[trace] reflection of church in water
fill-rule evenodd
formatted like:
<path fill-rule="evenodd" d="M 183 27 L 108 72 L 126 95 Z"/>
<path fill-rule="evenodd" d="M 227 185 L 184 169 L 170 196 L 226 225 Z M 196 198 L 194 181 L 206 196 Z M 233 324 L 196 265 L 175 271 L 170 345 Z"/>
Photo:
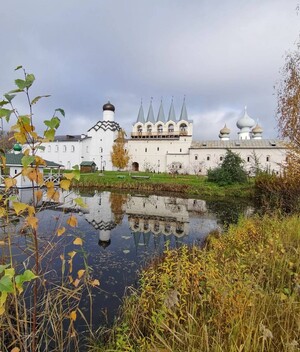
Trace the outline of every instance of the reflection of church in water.
<path fill-rule="evenodd" d="M 81 197 L 87 206 L 87 209 L 77 209 L 82 212 L 87 222 L 99 231 L 99 245 L 105 248 L 111 244 L 111 232 L 120 222 L 120 213 L 122 213 L 121 220 L 125 213 L 128 217 L 128 224 L 136 246 L 143 245 L 148 245 L 150 239 L 153 235 L 155 246 L 162 238 L 165 242 L 169 239 L 174 238 L 176 243 L 182 242 L 182 239 L 189 234 L 190 226 L 190 213 L 203 213 L 207 211 L 205 201 L 199 200 L 157 196 L 152 195 L 147 197 L 142 196 L 120 195 L 116 199 L 111 192 L 102 192 L 90 197 Z M 74 198 L 79 196 L 73 193 L 64 198 L 69 198 L 68 205 L 65 200 L 63 207 L 68 208 L 74 206 Z"/>
<path fill-rule="evenodd" d="M 135 240 L 136 245 L 141 244 L 148 245 L 151 233 L 154 237 L 154 245 L 162 238 L 166 241 L 171 237 L 175 237 L 175 243 L 180 243 L 183 237 L 188 235 L 189 231 L 189 211 L 206 212 L 205 202 L 201 200 L 183 199 L 168 197 L 154 196 L 142 197 L 132 196 L 128 201 L 126 207 L 126 211 L 128 218 L 130 228 Z"/>
<path fill-rule="evenodd" d="M 110 202 L 110 192 L 101 192 L 103 193 L 95 194 L 93 197 L 85 199 L 85 201 L 88 206 L 88 212 L 85 216 L 87 222 L 91 224 L 95 229 L 99 230 L 99 239 L 98 244 L 104 248 L 108 247 L 111 242 L 111 230 L 118 226 L 114 220 L 114 215 L 111 209 Z"/>

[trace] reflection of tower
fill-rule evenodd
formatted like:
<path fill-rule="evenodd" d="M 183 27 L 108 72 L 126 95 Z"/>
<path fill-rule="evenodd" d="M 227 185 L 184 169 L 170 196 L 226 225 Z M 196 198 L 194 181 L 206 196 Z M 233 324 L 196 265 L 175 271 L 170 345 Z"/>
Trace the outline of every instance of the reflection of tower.
<path fill-rule="evenodd" d="M 111 230 L 116 227 L 116 223 L 115 223 L 113 214 L 111 210 L 109 196 L 110 198 L 110 192 L 101 192 L 97 198 L 96 194 L 93 198 L 95 200 L 95 204 L 90 207 L 90 213 L 86 215 L 86 219 L 94 228 L 99 230 L 99 240 L 98 244 L 104 248 L 108 247 L 111 242 Z"/>

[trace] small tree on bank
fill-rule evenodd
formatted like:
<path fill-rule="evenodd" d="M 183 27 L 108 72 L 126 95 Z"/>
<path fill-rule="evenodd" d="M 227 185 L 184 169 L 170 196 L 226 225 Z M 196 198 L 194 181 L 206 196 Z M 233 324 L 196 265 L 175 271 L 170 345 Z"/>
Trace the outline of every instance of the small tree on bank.
<path fill-rule="evenodd" d="M 289 141 L 290 147 L 290 151 L 288 152 L 287 173 L 291 176 L 300 176 L 300 42 L 298 42 L 296 50 L 287 54 L 285 64 L 281 71 L 282 78 L 277 87 L 277 96 L 278 100 L 277 107 L 277 115 L 279 131 L 281 136 Z"/>
<path fill-rule="evenodd" d="M 111 154 L 111 158 L 113 166 L 117 168 L 118 170 L 123 169 L 127 166 L 129 161 L 130 157 L 127 150 L 125 148 L 125 138 L 126 132 L 122 129 L 118 131 L 118 136 L 113 145 Z"/>
<path fill-rule="evenodd" d="M 239 155 L 235 153 L 228 149 L 226 153 L 225 157 L 222 163 L 219 167 L 212 169 L 208 170 L 208 181 L 214 182 L 222 186 L 228 185 L 236 183 L 247 183 L 247 174 L 243 167 L 243 161 Z"/>

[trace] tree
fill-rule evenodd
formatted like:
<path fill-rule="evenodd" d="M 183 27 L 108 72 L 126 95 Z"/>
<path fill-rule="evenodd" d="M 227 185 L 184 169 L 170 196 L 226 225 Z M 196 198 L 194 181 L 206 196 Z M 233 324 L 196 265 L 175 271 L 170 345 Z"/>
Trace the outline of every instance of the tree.
<path fill-rule="evenodd" d="M 287 160 L 287 173 L 300 175 L 300 93 L 300 42 L 298 42 L 296 50 L 287 54 L 285 64 L 281 70 L 282 78 L 277 87 L 277 116 L 279 132 L 282 137 L 288 140 L 290 148 Z"/>
<path fill-rule="evenodd" d="M 125 148 L 125 138 L 126 134 L 124 130 L 122 129 L 118 131 L 118 136 L 113 145 L 111 155 L 112 164 L 119 169 L 124 169 L 128 164 L 130 157 L 127 150 Z"/>
<path fill-rule="evenodd" d="M 4 130 L 2 134 L 1 132 L 0 141 L 0 148 L 5 152 L 7 152 L 12 149 L 14 145 L 16 142 L 15 138 L 14 140 L 13 132 L 5 132 Z"/>
<path fill-rule="evenodd" d="M 228 149 L 221 165 L 222 166 L 212 169 L 208 170 L 208 181 L 214 182 L 222 186 L 237 183 L 247 183 L 247 174 L 243 167 L 243 161 L 239 155 L 235 153 Z"/>

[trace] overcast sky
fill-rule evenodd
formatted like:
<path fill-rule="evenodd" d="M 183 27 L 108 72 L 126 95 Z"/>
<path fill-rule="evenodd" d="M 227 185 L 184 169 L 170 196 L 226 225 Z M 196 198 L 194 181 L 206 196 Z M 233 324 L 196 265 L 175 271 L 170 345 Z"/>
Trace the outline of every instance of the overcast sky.
<path fill-rule="evenodd" d="M 5 93 L 14 87 L 14 79 L 20 77 L 21 71 L 13 72 L 16 66 L 23 65 L 29 73 L 34 73 L 37 79 L 31 95 L 51 94 L 50 98 L 41 101 L 35 108 L 35 117 L 38 126 L 52 114 L 53 109 L 60 106 L 67 113 L 58 134 L 79 134 L 85 132 L 98 121 L 102 119 L 102 105 L 109 100 L 116 106 L 115 120 L 129 133 L 136 119 L 142 98 L 146 116 L 151 96 L 156 117 L 160 101 L 163 100 L 166 115 L 173 95 L 176 113 L 178 117 L 185 94 L 189 118 L 194 120 L 194 139 L 216 139 L 225 122 L 231 130 L 231 139 L 236 138 L 236 120 L 246 104 L 250 116 L 262 125 L 265 137 L 272 138 L 277 137 L 276 118 L 276 97 L 274 86 L 280 78 L 279 70 L 283 65 L 286 52 L 294 49 L 300 33 L 300 16 L 296 10 L 298 0 L 136 0 L 10 0 L 1 5 L 0 93 Z M 20 113 L 25 114 L 24 103 L 21 99 L 17 104 Z"/>

